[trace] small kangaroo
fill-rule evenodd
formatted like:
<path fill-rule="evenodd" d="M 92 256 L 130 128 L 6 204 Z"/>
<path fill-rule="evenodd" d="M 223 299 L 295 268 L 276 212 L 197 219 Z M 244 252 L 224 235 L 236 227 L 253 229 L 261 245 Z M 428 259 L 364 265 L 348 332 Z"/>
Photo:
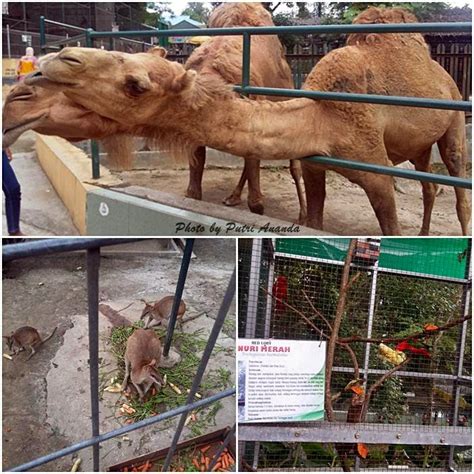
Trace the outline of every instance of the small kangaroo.
<path fill-rule="evenodd" d="M 58 327 L 55 327 L 51 334 L 47 338 L 43 339 L 41 338 L 39 332 L 35 328 L 28 326 L 23 326 L 18 329 L 9 336 L 3 336 L 6 340 L 9 351 L 13 351 L 11 355 L 16 355 L 20 352 L 29 348 L 31 352 L 27 359 L 28 360 L 36 353 L 36 349 L 51 338 L 55 333 Z"/>
<path fill-rule="evenodd" d="M 158 301 L 154 304 L 145 303 L 145 307 L 140 318 L 141 319 L 147 318 L 144 328 L 148 328 L 161 325 L 164 320 L 169 320 L 173 305 L 174 295 L 170 296 L 166 296 Z M 186 309 L 185 303 L 181 299 L 176 320 L 182 324 L 182 319 Z"/>
<path fill-rule="evenodd" d="M 125 390 L 129 378 L 139 394 L 140 400 L 143 401 L 145 395 L 154 383 L 159 391 L 164 381 L 155 366 L 160 362 L 162 350 L 160 340 L 153 330 L 149 329 L 137 329 L 128 339 L 124 358 L 125 362 L 125 375 L 121 390 Z"/>

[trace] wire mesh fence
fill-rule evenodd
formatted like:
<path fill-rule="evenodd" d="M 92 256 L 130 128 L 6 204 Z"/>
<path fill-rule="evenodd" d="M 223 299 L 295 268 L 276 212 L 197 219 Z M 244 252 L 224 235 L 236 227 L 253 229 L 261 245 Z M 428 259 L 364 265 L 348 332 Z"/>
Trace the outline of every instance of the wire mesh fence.
<path fill-rule="evenodd" d="M 472 402 L 470 304 L 470 262 L 471 244 L 469 239 L 357 239 L 351 261 L 345 305 L 341 308 L 342 280 L 350 239 L 239 239 L 239 338 L 304 341 L 329 341 L 336 330 L 334 356 L 326 355 L 326 366 L 331 365 L 329 402 L 326 395 L 326 422 L 308 422 L 312 429 L 306 436 L 301 423 L 242 424 L 239 436 L 244 442 L 240 450 L 242 470 L 440 470 L 452 469 L 471 470 L 471 406 Z M 351 432 L 351 423 L 357 424 L 352 443 L 348 443 L 347 435 Z M 239 403 L 246 382 L 239 380 Z M 295 436 L 306 442 L 294 443 Z M 336 327 L 339 312 L 340 328 Z M 333 413 L 328 413 L 328 402 Z"/>

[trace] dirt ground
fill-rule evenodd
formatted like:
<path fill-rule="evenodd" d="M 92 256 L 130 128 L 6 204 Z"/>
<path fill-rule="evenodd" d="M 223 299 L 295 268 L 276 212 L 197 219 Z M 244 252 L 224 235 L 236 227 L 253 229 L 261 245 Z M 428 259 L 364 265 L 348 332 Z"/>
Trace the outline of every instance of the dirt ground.
<path fill-rule="evenodd" d="M 88 360 L 86 270 L 84 252 L 57 256 L 23 259 L 8 263 L 3 270 L 3 334 L 9 334 L 18 327 L 28 325 L 36 327 L 42 335 L 49 334 L 54 326 L 58 327 L 56 335 L 42 346 L 30 361 L 26 361 L 26 356 L 23 352 L 12 361 L 3 358 L 3 471 L 89 437 L 91 433 L 90 420 Z M 181 256 L 158 256 L 141 252 L 150 242 L 140 243 L 139 252 L 121 254 L 104 252 L 101 259 L 99 290 L 100 301 L 118 310 L 133 303 L 121 314 L 131 320 L 138 320 L 143 306 L 141 299 L 150 301 L 174 292 L 181 261 Z M 184 332 L 191 332 L 204 327 L 204 335 L 209 333 L 235 264 L 234 240 L 225 239 L 201 240 L 197 239 L 194 251 L 196 258 L 191 261 L 183 297 L 188 307 L 187 314 L 196 314 L 204 310 L 207 314 L 184 325 Z M 171 425 L 158 424 L 109 441 L 101 446 L 101 470 L 119 461 L 168 446 L 177 418 Z M 235 366 L 233 350 L 235 337 L 235 306 L 232 305 L 218 343 L 228 349 L 210 358 L 210 367 L 226 367 L 233 375 Z M 100 408 L 102 433 L 121 426 L 123 422 L 114 415 L 119 394 L 103 394 Z M 111 358 L 104 340 L 110 332 L 110 322 L 99 312 L 101 371 L 110 369 Z M 224 400 L 223 406 L 216 417 L 216 426 L 209 426 L 208 431 L 232 425 L 235 419 L 235 399 L 231 397 Z M 69 471 L 74 461 L 71 455 L 41 466 L 37 471 Z M 91 470 L 91 448 L 79 452 L 82 462 L 81 471 Z M 187 427 L 181 439 L 192 437 Z"/>
<path fill-rule="evenodd" d="M 364 191 L 358 186 L 351 183 L 336 173 L 329 172 L 327 180 L 327 193 L 324 218 L 324 230 L 335 235 L 380 235 L 380 227 Z M 278 168 L 262 168 L 261 173 L 261 185 L 264 195 L 265 215 L 293 222 L 298 218 L 299 206 L 295 187 L 288 169 Z M 403 235 L 417 235 L 421 227 L 423 208 L 421 186 L 418 182 L 409 180 L 399 180 L 404 192 L 396 192 L 397 210 Z M 123 172 L 117 173 L 125 182 L 134 185 L 147 187 L 167 192 L 174 192 L 183 196 L 187 188 L 188 170 L 154 170 Z M 454 188 L 443 186 L 435 202 L 432 218 L 431 235 L 461 235 L 461 229 L 456 214 Z M 204 171 L 203 186 L 203 200 L 219 204 L 231 193 L 240 176 L 240 169 L 209 168 Z M 247 210 L 246 191 L 244 189 L 243 202 L 237 207 Z"/>

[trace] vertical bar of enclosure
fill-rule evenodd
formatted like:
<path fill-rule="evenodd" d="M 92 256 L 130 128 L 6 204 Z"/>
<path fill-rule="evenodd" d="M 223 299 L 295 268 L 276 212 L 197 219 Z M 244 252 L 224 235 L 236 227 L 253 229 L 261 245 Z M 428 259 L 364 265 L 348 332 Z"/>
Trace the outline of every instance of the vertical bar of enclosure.
<path fill-rule="evenodd" d="M 91 406 L 92 430 L 92 437 L 99 436 L 99 360 L 98 356 L 99 350 L 99 339 L 98 335 L 99 331 L 98 313 L 99 293 L 99 276 L 100 254 L 100 247 L 87 250 L 87 275 L 88 297 L 88 313 L 89 335 L 89 358 L 90 380 Z M 99 472 L 99 443 L 93 445 L 93 468 L 94 472 Z"/>
<path fill-rule="evenodd" d="M 225 320 L 227 313 L 234 298 L 235 292 L 236 271 L 235 267 L 231 277 L 215 321 L 205 348 L 202 357 L 185 404 L 190 404 L 194 399 L 195 395 L 199 388 L 200 384 L 214 347 Z M 162 469 L 163 473 L 169 471 L 171 460 L 173 456 L 187 417 L 189 411 L 185 411 L 182 415 L 179 421 L 170 447 Z"/>
<path fill-rule="evenodd" d="M 40 22 L 39 29 L 40 39 L 39 37 L 40 43 L 40 51 L 42 54 L 45 53 L 46 38 L 45 29 L 45 18 L 44 16 L 40 16 Z"/>
<path fill-rule="evenodd" d="M 256 324 L 258 308 L 259 287 L 262 252 L 262 239 L 253 238 L 252 241 L 252 245 L 250 269 L 249 282 L 248 298 L 247 313 L 245 333 L 245 338 L 254 338 L 256 334 Z"/>
<path fill-rule="evenodd" d="M 92 178 L 95 179 L 99 179 L 100 177 L 100 156 L 99 145 L 97 141 L 96 140 L 92 140 L 90 141 L 90 145 L 92 160 Z"/>
<path fill-rule="evenodd" d="M 190 261 L 192 254 L 195 238 L 190 239 L 186 239 L 186 243 L 182 259 L 180 271 L 177 284 L 172 308 L 169 320 L 163 353 L 164 357 L 168 356 L 171 345 L 173 335 L 179 307 L 181 300 L 188 271 Z"/>
<path fill-rule="evenodd" d="M 10 31 L 10 27 L 8 23 L 6 26 L 7 48 L 7 52 L 8 58 L 11 58 L 11 44 Z"/>
<path fill-rule="evenodd" d="M 269 265 L 268 281 L 267 286 L 267 291 L 266 308 L 264 330 L 264 338 L 270 338 L 271 322 L 273 302 L 272 293 L 273 295 L 274 272 L 275 268 L 274 255 L 272 255 Z M 273 249 L 275 249 L 276 239 L 272 239 L 273 245 Z"/>
<path fill-rule="evenodd" d="M 235 423 L 232 428 L 227 434 L 224 439 L 222 444 L 217 451 L 214 456 L 209 466 L 208 471 L 212 471 L 217 462 L 221 455 L 229 444 L 232 438 L 235 433 L 236 427 Z"/>
<path fill-rule="evenodd" d="M 242 71 L 242 87 L 244 88 L 250 85 L 250 66 L 251 44 L 251 35 L 248 33 L 243 33 L 243 48 Z M 244 93 L 245 95 L 245 90 Z"/>
<path fill-rule="evenodd" d="M 457 344 L 458 351 L 457 354 L 457 379 L 453 382 L 452 397 L 453 403 L 451 408 L 452 418 L 452 426 L 456 426 L 458 422 L 459 410 L 459 405 L 461 394 L 461 386 L 459 383 L 459 378 L 462 377 L 463 367 L 463 358 L 465 347 L 468 325 L 469 321 L 467 319 L 462 325 Z M 471 283 L 466 283 L 463 288 L 462 305 L 462 316 L 464 317 L 468 316 L 470 309 L 471 287 Z M 472 277 L 472 257 L 471 253 L 472 249 L 472 240 L 468 238 L 467 259 L 465 278 L 470 281 Z M 457 469 L 454 463 L 454 446 L 450 446 L 448 466 L 451 471 L 456 470 Z"/>

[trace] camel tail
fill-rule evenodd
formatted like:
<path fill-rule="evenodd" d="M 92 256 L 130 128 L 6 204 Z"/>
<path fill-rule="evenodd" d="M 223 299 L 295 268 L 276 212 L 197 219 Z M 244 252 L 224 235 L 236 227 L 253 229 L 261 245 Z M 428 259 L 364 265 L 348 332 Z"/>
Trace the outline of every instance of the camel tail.
<path fill-rule="evenodd" d="M 132 169 L 134 161 L 134 145 L 135 145 L 133 137 L 128 135 L 113 135 L 113 136 L 100 140 L 107 155 L 112 169 L 119 171 Z"/>
<path fill-rule="evenodd" d="M 50 335 L 46 338 L 42 340 L 41 344 L 43 344 L 48 341 L 48 340 L 52 338 L 52 337 L 55 333 L 57 329 L 57 327 L 55 327 Z"/>

